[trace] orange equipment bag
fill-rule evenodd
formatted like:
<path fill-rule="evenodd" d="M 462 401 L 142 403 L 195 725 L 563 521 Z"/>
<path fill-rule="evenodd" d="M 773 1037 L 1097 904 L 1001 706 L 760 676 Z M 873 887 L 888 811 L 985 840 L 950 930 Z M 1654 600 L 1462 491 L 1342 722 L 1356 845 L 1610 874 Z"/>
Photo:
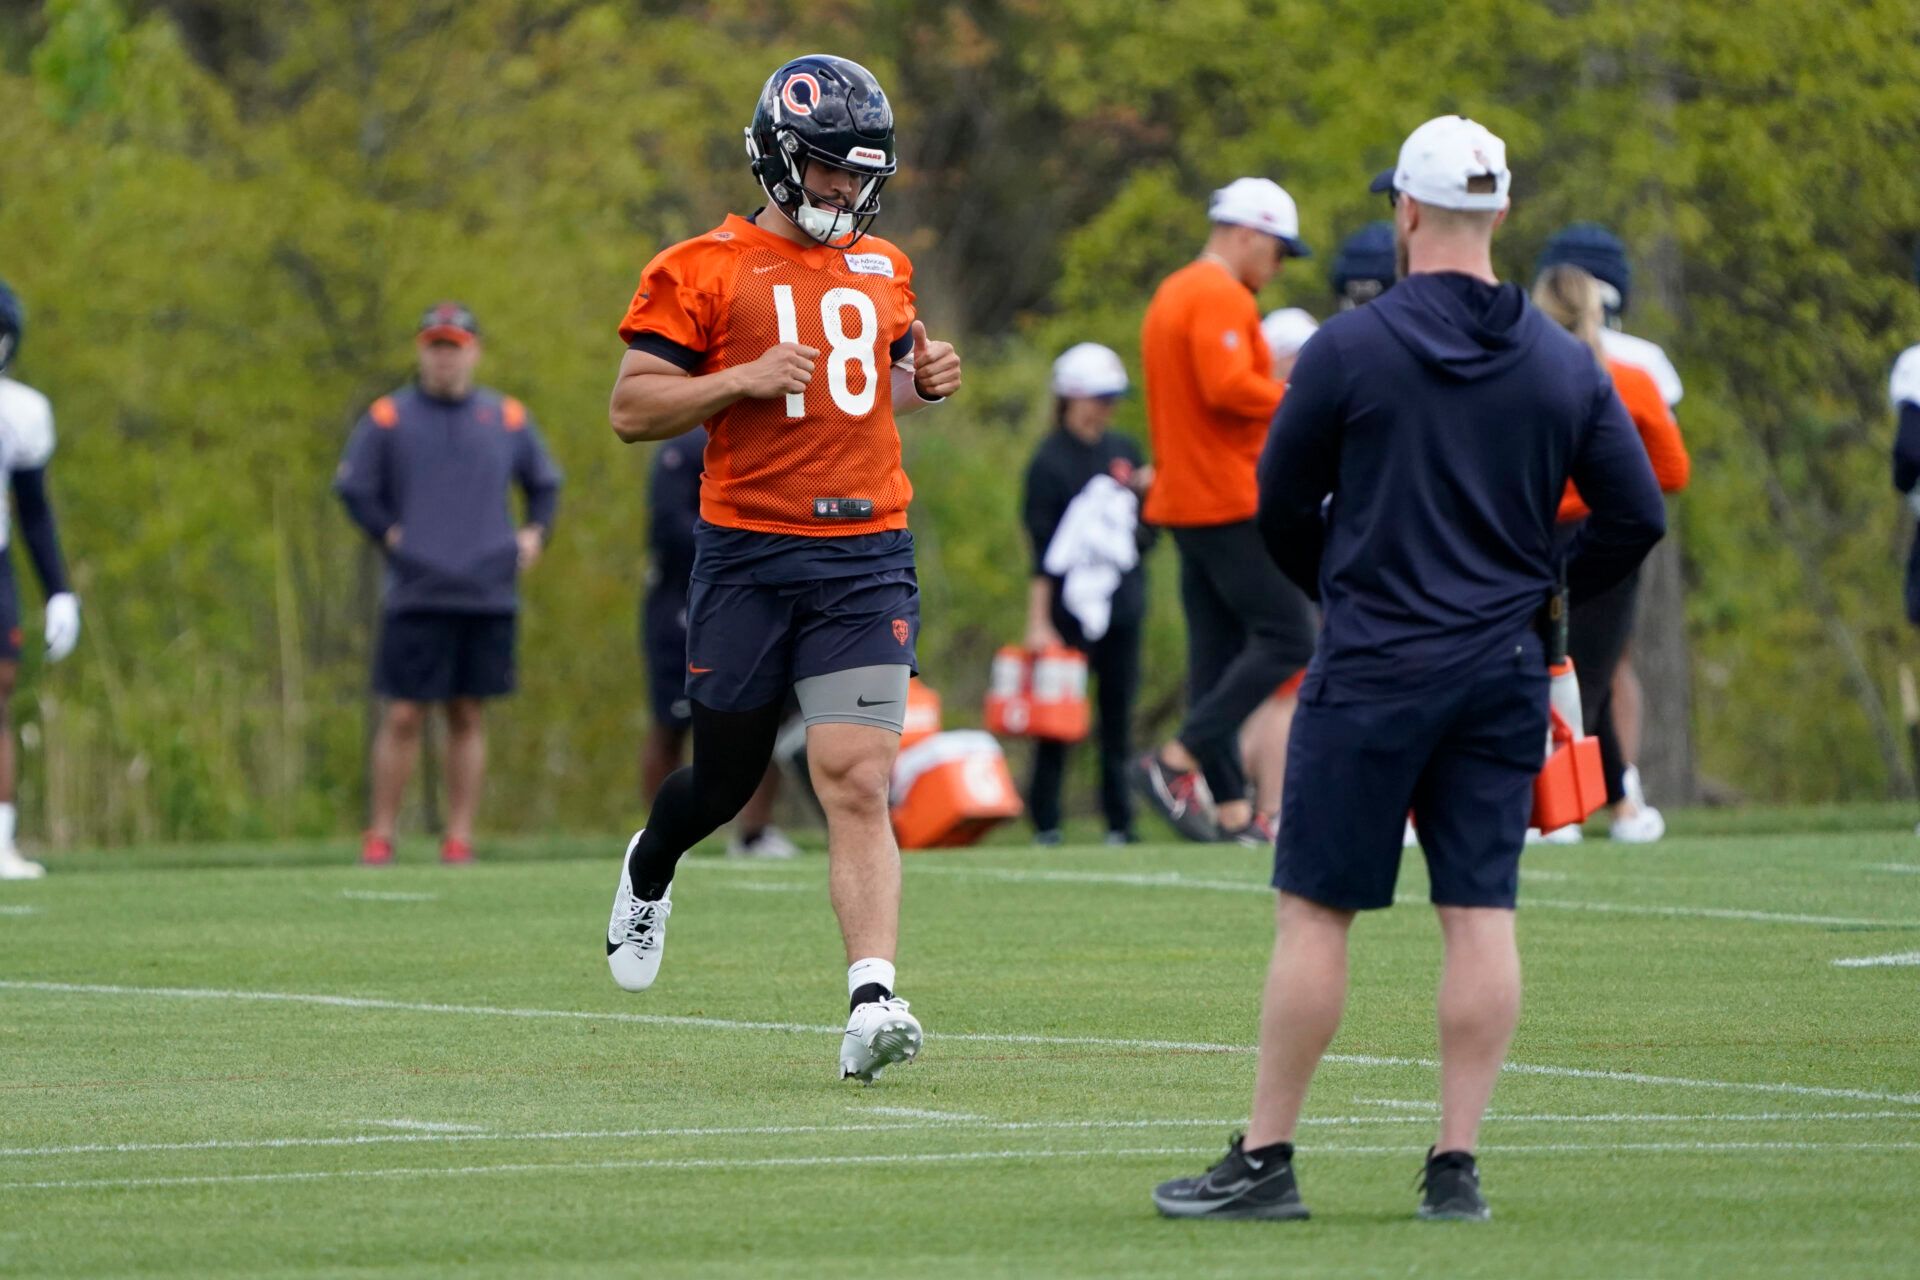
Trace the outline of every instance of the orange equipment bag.
<path fill-rule="evenodd" d="M 1090 728 L 1090 710 L 1087 696 L 1088 664 L 1085 655 L 1071 647 L 1055 646 L 1038 653 L 1031 667 L 1029 733 L 1032 737 L 1065 743 L 1079 742 L 1087 736 Z"/>
<path fill-rule="evenodd" d="M 1599 739 L 1584 735 L 1577 683 L 1571 659 L 1564 659 L 1550 668 L 1550 726 L 1545 765 L 1535 780 L 1532 825 L 1543 832 L 1581 823 L 1606 804 L 1606 786 Z"/>
<path fill-rule="evenodd" d="M 891 791 L 892 821 L 899 844 L 904 849 L 965 846 L 975 843 L 990 829 L 1024 812 L 999 743 L 989 734 L 978 731 L 952 731 L 935 734 L 900 754 L 895 766 Z"/>
<path fill-rule="evenodd" d="M 899 746 L 903 751 L 932 736 L 940 730 L 942 722 L 942 701 L 939 694 L 919 678 L 910 682 L 906 702 L 903 727 Z"/>
<path fill-rule="evenodd" d="M 1025 736 L 1028 731 L 1031 711 L 1028 693 L 1030 660 L 1026 650 L 1016 646 L 1005 646 L 995 652 L 983 716 L 987 732 L 992 734 L 1015 737 Z"/>

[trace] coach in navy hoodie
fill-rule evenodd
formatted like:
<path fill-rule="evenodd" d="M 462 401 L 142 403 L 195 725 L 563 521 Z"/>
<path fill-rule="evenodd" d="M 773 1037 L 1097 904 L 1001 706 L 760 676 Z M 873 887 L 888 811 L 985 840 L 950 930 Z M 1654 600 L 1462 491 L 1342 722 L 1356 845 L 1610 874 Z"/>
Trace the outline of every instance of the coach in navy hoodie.
<path fill-rule="evenodd" d="M 371 823 L 363 839 L 362 863 L 379 866 L 391 861 L 394 826 L 404 788 L 416 762 L 426 704 L 445 703 L 449 729 L 446 757 L 448 817 L 441 859 L 451 863 L 468 862 L 485 761 L 483 702 L 514 688 L 518 573 L 539 559 L 552 526 L 561 477 L 521 402 L 473 383 L 481 348 L 477 323 L 465 306 L 445 302 L 428 310 L 419 325 L 417 383 L 374 402 L 351 436 L 334 485 L 353 520 L 384 550 L 388 568 L 373 686 L 388 702 L 373 748 Z M 515 484 L 525 493 L 525 517 L 516 528 L 508 501 Z"/>
<path fill-rule="evenodd" d="M 1348 930 L 1357 912 L 1392 905 L 1406 813 L 1414 811 L 1446 948 L 1439 1002 L 1442 1107 L 1438 1138 L 1425 1170 L 1422 1217 L 1487 1217 L 1471 1152 L 1518 1016 L 1520 985 L 1514 922 L 1519 859 L 1547 734 L 1547 672 L 1536 621 L 1556 588 L 1555 512 L 1569 477 L 1590 501 L 1594 514 L 1566 556 L 1575 598 L 1608 587 L 1633 569 L 1664 532 L 1664 508 L 1644 450 L 1610 380 L 1586 347 L 1534 310 L 1521 289 L 1495 281 L 1490 239 L 1507 206 L 1505 144 L 1479 124 L 1449 115 L 1416 129 L 1376 188 L 1392 192 L 1402 281 L 1371 304 L 1333 317 L 1303 348 L 1260 465 L 1260 532 L 1283 571 L 1322 602 L 1324 626 L 1300 695 L 1288 759 L 1285 806 L 1276 854 L 1279 930 L 1265 997 L 1257 1086 L 1247 1133 L 1210 1177 L 1165 1183 L 1155 1195 L 1162 1211 L 1178 1216 L 1303 1216 L 1290 1165 L 1294 1132 L 1313 1070 L 1336 1030 L 1345 998 Z"/>

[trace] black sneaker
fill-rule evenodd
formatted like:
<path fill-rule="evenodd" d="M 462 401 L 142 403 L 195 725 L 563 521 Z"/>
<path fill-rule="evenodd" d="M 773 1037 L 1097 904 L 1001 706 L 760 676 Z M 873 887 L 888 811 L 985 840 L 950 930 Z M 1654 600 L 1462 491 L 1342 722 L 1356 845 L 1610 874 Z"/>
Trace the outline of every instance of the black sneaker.
<path fill-rule="evenodd" d="M 1430 1149 L 1420 1180 L 1423 1193 L 1417 1216 L 1432 1221 L 1482 1221 L 1490 1218 L 1492 1211 L 1479 1191 L 1479 1178 L 1475 1158 L 1469 1152 L 1451 1151 L 1436 1154 Z"/>
<path fill-rule="evenodd" d="M 1277 842 L 1277 821 L 1272 815 L 1254 812 L 1245 826 L 1233 830 L 1221 829 L 1219 841 L 1250 848 L 1272 850 Z"/>
<path fill-rule="evenodd" d="M 1152 1194 L 1157 1210 L 1164 1216 L 1178 1218 L 1304 1220 L 1310 1215 L 1299 1194 L 1290 1158 L 1270 1157 L 1257 1165 L 1244 1154 L 1243 1135 L 1235 1135 L 1224 1158 L 1201 1176 L 1178 1179 L 1160 1184 Z"/>
<path fill-rule="evenodd" d="M 1134 790 L 1168 821 L 1183 838 L 1196 842 L 1211 842 L 1217 838 L 1218 829 L 1198 771 L 1181 771 L 1170 768 L 1154 752 L 1136 759 L 1130 771 L 1130 781 Z"/>

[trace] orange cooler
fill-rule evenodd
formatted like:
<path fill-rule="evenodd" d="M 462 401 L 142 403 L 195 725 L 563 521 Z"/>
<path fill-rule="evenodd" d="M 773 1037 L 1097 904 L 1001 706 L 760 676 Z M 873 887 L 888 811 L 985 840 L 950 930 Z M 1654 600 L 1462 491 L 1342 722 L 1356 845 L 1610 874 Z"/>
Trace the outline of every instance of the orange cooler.
<path fill-rule="evenodd" d="M 1551 752 L 1535 781 L 1532 825 L 1542 831 L 1550 831 L 1583 822 L 1606 803 L 1606 783 L 1598 738 L 1578 736 L 1556 707 L 1550 711 Z"/>
<path fill-rule="evenodd" d="M 940 696 L 920 679 L 910 681 L 899 748 L 903 751 L 932 736 L 940 730 L 942 722 L 942 702 Z"/>
<path fill-rule="evenodd" d="M 1029 656 L 1025 650 L 1016 646 L 1006 646 L 998 650 L 994 656 L 984 710 L 985 727 L 989 733 L 1015 737 L 1025 736 L 1029 729 L 1030 711 L 1028 688 L 1030 673 Z"/>
<path fill-rule="evenodd" d="M 1036 656 L 1031 669 L 1029 732 L 1032 737 L 1066 743 L 1080 742 L 1090 730 L 1090 710 L 1087 696 L 1088 664 L 1084 654 L 1067 647 L 1050 647 Z"/>
<path fill-rule="evenodd" d="M 977 842 L 988 830 L 1023 813 L 1023 807 L 999 744 L 990 734 L 979 731 L 952 731 L 935 734 L 901 753 L 894 768 L 891 796 L 892 820 L 898 842 L 903 849 L 965 846 Z"/>

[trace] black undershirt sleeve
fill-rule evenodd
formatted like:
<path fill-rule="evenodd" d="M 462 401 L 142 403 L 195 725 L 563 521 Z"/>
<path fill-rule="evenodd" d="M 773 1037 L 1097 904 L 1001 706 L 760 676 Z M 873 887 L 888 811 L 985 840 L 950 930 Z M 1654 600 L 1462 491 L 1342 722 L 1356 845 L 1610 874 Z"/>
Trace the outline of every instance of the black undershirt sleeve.
<path fill-rule="evenodd" d="M 692 349 L 653 332 L 642 332 L 629 343 L 629 350 L 638 351 L 664 360 L 689 373 L 699 366 L 704 358 L 704 353 Z"/>
<path fill-rule="evenodd" d="M 66 592 L 70 589 L 53 513 L 45 482 L 45 467 L 13 472 L 11 486 L 15 508 L 19 515 L 22 536 L 44 591 L 48 597 Z"/>

